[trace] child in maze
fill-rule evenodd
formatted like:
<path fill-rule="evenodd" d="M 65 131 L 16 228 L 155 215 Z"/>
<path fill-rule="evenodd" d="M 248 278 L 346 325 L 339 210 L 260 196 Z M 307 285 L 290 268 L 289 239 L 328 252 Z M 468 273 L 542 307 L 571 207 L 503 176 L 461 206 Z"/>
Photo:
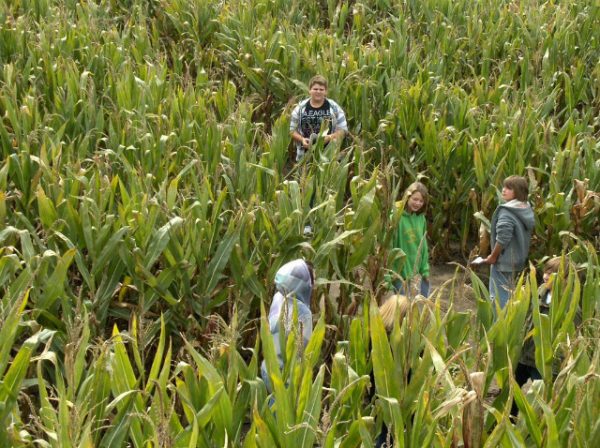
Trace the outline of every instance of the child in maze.
<path fill-rule="evenodd" d="M 400 248 L 405 255 L 404 264 L 401 259 L 392 266 L 392 270 L 402 278 L 392 282 L 393 288 L 397 293 L 404 294 L 410 297 L 414 297 L 414 291 L 418 291 L 423 297 L 428 297 L 430 288 L 429 279 L 430 270 L 429 263 L 428 245 L 426 236 L 427 226 L 424 213 L 429 199 L 427 188 L 420 182 L 415 182 L 409 186 L 404 195 L 405 201 L 405 206 L 392 242 L 394 248 Z"/>
<path fill-rule="evenodd" d="M 314 270 L 310 263 L 302 259 L 296 259 L 285 264 L 278 270 L 275 276 L 276 291 L 269 312 L 268 321 L 280 367 L 283 368 L 283 360 L 282 351 L 286 348 L 280 346 L 280 332 L 284 331 L 286 337 L 292 330 L 297 330 L 302 339 L 303 346 L 306 346 L 312 334 L 312 314 L 310 310 L 310 305 L 314 282 Z M 264 360 L 261 366 L 261 375 L 269 393 L 272 392 L 272 386 Z M 297 322 L 293 320 L 294 306 L 297 306 Z"/>
<path fill-rule="evenodd" d="M 386 331 L 389 336 L 393 330 L 395 322 L 402 324 L 403 319 L 407 318 L 411 305 L 415 304 L 415 301 L 409 299 L 405 296 L 400 294 L 393 294 L 386 298 L 384 302 L 379 307 L 379 312 Z M 395 446 L 393 435 L 385 423 L 383 423 L 380 432 L 376 437 L 374 443 L 375 448 L 382 448 Z M 375 395 L 375 376 L 373 371 L 371 371 L 371 388 L 369 397 L 369 401 L 372 401 Z M 412 368 L 409 368 L 406 374 L 406 382 L 410 383 L 412 376 Z M 419 356 L 422 357 L 424 352 L 421 350 Z M 414 416 L 410 416 L 412 425 Z"/>
<path fill-rule="evenodd" d="M 379 308 L 379 312 L 388 335 L 393 330 L 395 319 L 396 321 L 396 315 L 401 322 L 407 313 L 410 306 L 410 302 L 405 295 L 396 294 L 389 296 Z M 375 448 L 380 448 L 393 445 L 393 438 L 385 422 L 382 426 L 381 431 L 377 436 L 374 443 Z M 374 373 L 371 371 L 371 385 L 370 400 L 372 400 L 375 394 L 374 386 L 375 382 Z M 408 381 L 410 381 L 411 372 L 409 370 L 408 375 Z"/>
<path fill-rule="evenodd" d="M 527 180 L 523 177 L 514 175 L 506 178 L 503 183 L 502 194 L 503 203 L 496 208 L 491 221 L 491 239 L 492 253 L 481 262 L 490 265 L 490 275 L 489 284 L 490 298 L 493 302 L 497 298 L 501 308 L 505 307 L 517 280 L 527 262 L 532 232 L 535 224 L 533 211 L 527 200 L 529 191 Z"/>
<path fill-rule="evenodd" d="M 326 126 L 324 140 L 325 145 L 334 140 L 342 141 L 348 130 L 346 119 L 343 109 L 334 101 L 327 97 L 328 87 L 328 82 L 323 76 L 317 75 L 309 80 L 309 98 L 302 101 L 295 107 L 292 113 L 290 125 L 290 134 L 296 145 L 296 161 L 300 161 L 304 156 L 306 152 L 315 141 L 324 123 Z"/>
<path fill-rule="evenodd" d="M 308 150 L 315 145 L 321 132 L 325 135 L 323 139 L 325 146 L 332 141 L 343 141 L 348 129 L 345 113 L 338 103 L 327 97 L 328 85 L 327 79 L 319 74 L 311 78 L 309 82 L 309 97 L 299 102 L 292 112 L 289 130 L 296 147 L 296 161 L 300 162 Z M 311 235 L 313 231 L 311 224 L 306 224 L 304 231 L 305 236 Z M 314 190 L 310 200 L 310 207 L 314 208 L 315 194 Z"/>
<path fill-rule="evenodd" d="M 533 337 L 531 333 L 534 327 L 532 310 L 530 309 L 525 326 L 526 330 L 526 338 L 524 342 L 520 358 L 515 370 L 515 380 L 520 388 L 530 380 L 542 379 L 542 377 L 536 366 L 535 359 L 535 345 Z M 556 291 L 554 287 L 556 283 L 556 278 L 560 270 L 562 260 L 561 257 L 553 257 L 544 264 L 543 273 L 543 282 L 538 289 L 539 305 L 539 312 L 548 316 L 553 295 Z M 566 282 L 571 267 L 569 262 L 565 261 L 562 279 Z M 516 416 L 518 413 L 518 407 L 514 401 L 511 410 L 511 415 Z M 574 318 L 576 325 L 582 321 L 579 308 Z"/>

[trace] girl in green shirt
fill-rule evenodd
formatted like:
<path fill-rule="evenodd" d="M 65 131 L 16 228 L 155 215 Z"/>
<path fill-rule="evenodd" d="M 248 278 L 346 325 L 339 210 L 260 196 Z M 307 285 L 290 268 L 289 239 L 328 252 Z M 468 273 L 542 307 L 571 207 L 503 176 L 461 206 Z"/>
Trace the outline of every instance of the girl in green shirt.
<path fill-rule="evenodd" d="M 429 279 L 429 262 L 428 247 L 426 235 L 427 226 L 424 213 L 429 199 L 427 188 L 420 182 L 415 182 L 408 187 L 405 193 L 405 207 L 393 239 L 393 248 L 400 248 L 405 255 L 404 260 L 399 260 L 393 267 L 393 271 L 402 278 L 393 281 L 393 286 L 397 293 L 411 295 L 413 290 L 418 290 L 423 297 L 428 297 L 430 288 Z"/>

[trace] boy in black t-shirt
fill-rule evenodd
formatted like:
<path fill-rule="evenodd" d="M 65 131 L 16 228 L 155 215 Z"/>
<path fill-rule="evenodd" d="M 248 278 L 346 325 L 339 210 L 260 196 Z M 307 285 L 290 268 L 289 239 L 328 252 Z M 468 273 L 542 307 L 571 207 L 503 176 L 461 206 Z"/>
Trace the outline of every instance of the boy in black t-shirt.
<path fill-rule="evenodd" d="M 348 129 L 345 115 L 341 107 L 334 101 L 326 97 L 327 93 L 327 80 L 322 76 L 318 75 L 311 78 L 309 85 L 309 98 L 302 101 L 294 108 L 291 119 L 290 128 L 290 133 L 293 139 L 296 143 L 296 161 L 301 160 L 307 150 L 316 140 L 320 131 L 323 122 L 327 122 L 326 134 L 324 138 L 325 145 L 331 141 L 343 139 Z"/>

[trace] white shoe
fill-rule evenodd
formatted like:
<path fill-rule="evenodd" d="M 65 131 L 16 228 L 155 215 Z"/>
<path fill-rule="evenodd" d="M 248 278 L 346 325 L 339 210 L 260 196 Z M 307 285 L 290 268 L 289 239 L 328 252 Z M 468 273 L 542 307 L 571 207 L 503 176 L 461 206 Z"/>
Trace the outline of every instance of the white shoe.
<path fill-rule="evenodd" d="M 307 236 L 312 235 L 313 231 L 312 226 L 308 225 L 307 224 L 304 228 L 303 233 L 304 236 Z"/>

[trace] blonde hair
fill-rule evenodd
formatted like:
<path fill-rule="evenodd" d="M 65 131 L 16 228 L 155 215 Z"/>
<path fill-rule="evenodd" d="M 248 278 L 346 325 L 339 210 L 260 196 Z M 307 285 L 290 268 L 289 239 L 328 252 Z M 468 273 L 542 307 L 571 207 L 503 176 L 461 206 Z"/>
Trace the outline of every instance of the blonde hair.
<path fill-rule="evenodd" d="M 391 331 L 393 329 L 394 321 L 397 309 L 400 320 L 402 320 L 406 314 L 410 305 L 410 303 L 407 297 L 399 294 L 395 294 L 388 297 L 385 301 L 379 308 L 379 312 L 385 327 L 387 331 Z"/>

